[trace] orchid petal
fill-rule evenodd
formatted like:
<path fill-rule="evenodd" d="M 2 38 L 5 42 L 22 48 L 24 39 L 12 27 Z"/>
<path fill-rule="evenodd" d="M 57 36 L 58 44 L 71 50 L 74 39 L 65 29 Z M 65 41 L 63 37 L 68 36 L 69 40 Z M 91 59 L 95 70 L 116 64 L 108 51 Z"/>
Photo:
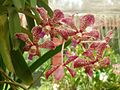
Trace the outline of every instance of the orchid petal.
<path fill-rule="evenodd" d="M 77 31 L 76 30 L 68 29 L 67 32 L 69 36 L 72 36 L 77 34 Z"/>
<path fill-rule="evenodd" d="M 51 74 L 56 70 L 58 69 L 60 65 L 58 65 L 53 67 L 45 73 L 46 79 L 48 79 Z"/>
<path fill-rule="evenodd" d="M 76 72 L 75 71 L 67 66 L 65 66 L 73 78 L 74 76 L 75 78 Z"/>
<path fill-rule="evenodd" d="M 27 34 L 23 33 L 16 33 L 16 38 L 17 38 L 25 42 L 26 44 L 27 45 L 23 48 L 26 49 L 33 45 L 33 44 L 29 38 Z"/>
<path fill-rule="evenodd" d="M 42 28 L 38 26 L 34 26 L 36 27 L 33 27 L 32 31 L 31 31 L 33 35 L 33 42 L 36 43 L 38 42 L 41 36 Z"/>
<path fill-rule="evenodd" d="M 87 35 L 89 37 L 94 37 L 92 38 L 98 39 L 100 36 L 99 32 L 96 30 L 92 30 L 92 31 L 84 33 L 84 35 Z"/>
<path fill-rule="evenodd" d="M 85 67 L 85 71 L 91 78 L 93 75 L 93 71 L 91 66 L 87 66 Z"/>
<path fill-rule="evenodd" d="M 64 15 L 62 11 L 58 9 L 56 9 L 55 11 L 54 9 L 53 20 L 54 24 L 55 23 L 62 19 L 63 17 L 64 19 Z"/>
<path fill-rule="evenodd" d="M 87 43 L 82 43 L 83 48 L 87 49 L 88 45 Z"/>
<path fill-rule="evenodd" d="M 96 49 L 97 51 L 97 55 L 102 57 L 103 52 L 107 46 L 106 45 L 108 44 L 104 43 L 100 43 Z"/>
<path fill-rule="evenodd" d="M 76 59 L 78 56 L 74 55 L 75 56 L 70 56 L 68 60 L 62 65 L 65 66 Z"/>
<path fill-rule="evenodd" d="M 66 17 L 68 18 L 64 18 L 60 21 L 62 22 L 69 26 L 73 29 L 77 30 L 77 29 L 74 23 L 73 18 L 74 17 Z"/>
<path fill-rule="evenodd" d="M 23 48 L 24 51 L 29 51 L 32 45 L 30 45 L 26 44 Z"/>
<path fill-rule="evenodd" d="M 88 62 L 84 59 L 76 59 L 74 62 L 74 68 L 76 68 L 84 66 L 88 64 Z"/>
<path fill-rule="evenodd" d="M 75 47 L 77 46 L 77 42 L 76 39 L 73 38 L 72 41 L 72 46 Z"/>
<path fill-rule="evenodd" d="M 100 63 L 101 66 L 104 67 L 108 67 L 106 66 L 110 65 L 110 58 L 109 57 L 105 57 Z"/>
<path fill-rule="evenodd" d="M 41 48 L 54 49 L 55 49 L 55 43 L 52 41 L 47 41 L 43 42 L 40 46 Z"/>
<path fill-rule="evenodd" d="M 86 15 L 80 18 L 80 32 L 83 32 L 86 28 L 86 27 L 91 25 L 94 24 L 95 20 L 94 16 L 89 14 L 87 15 Z"/>
<path fill-rule="evenodd" d="M 95 42 L 91 44 L 90 47 L 92 49 L 96 49 L 99 45 L 101 43 L 97 42 Z"/>
<path fill-rule="evenodd" d="M 105 36 L 105 41 L 108 43 L 112 37 L 113 35 L 113 30 L 112 30 L 108 32 L 106 38 Z"/>
<path fill-rule="evenodd" d="M 64 74 L 64 67 L 61 65 L 58 69 L 57 67 L 57 71 L 56 69 L 53 74 L 56 80 L 61 80 L 63 78 Z"/>
<path fill-rule="evenodd" d="M 68 40 L 68 35 L 67 30 L 57 30 L 58 33 L 66 40 Z"/>
<path fill-rule="evenodd" d="M 30 47 L 28 54 L 29 52 L 29 57 L 27 57 L 31 60 L 33 59 L 31 58 L 37 54 L 37 50 L 38 50 L 36 46 L 34 44 L 32 47 L 31 45 L 31 49 Z"/>
<path fill-rule="evenodd" d="M 27 34 L 23 33 L 17 33 L 15 34 L 16 38 L 17 38 L 25 42 L 29 40 L 29 38 Z"/>
<path fill-rule="evenodd" d="M 92 60 L 94 60 L 94 54 L 92 53 L 94 53 L 93 49 L 89 49 L 84 52 L 83 53 L 84 56 L 88 57 Z"/>
<path fill-rule="evenodd" d="M 43 7 L 39 7 L 38 9 L 37 7 L 37 11 L 38 11 L 40 15 L 43 20 L 43 21 L 47 21 L 48 17 L 47 12 Z"/>

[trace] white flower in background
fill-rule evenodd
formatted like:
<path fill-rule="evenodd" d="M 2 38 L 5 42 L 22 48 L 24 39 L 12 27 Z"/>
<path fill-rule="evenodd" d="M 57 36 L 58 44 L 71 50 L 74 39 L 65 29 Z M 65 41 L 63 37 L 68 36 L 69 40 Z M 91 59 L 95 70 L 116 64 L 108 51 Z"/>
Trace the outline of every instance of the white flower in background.
<path fill-rule="evenodd" d="M 53 90 L 58 90 L 59 85 L 55 83 L 54 85 L 53 83 Z"/>
<path fill-rule="evenodd" d="M 105 73 L 100 73 L 100 75 L 99 79 L 104 82 L 106 82 L 108 77 L 109 76 Z"/>

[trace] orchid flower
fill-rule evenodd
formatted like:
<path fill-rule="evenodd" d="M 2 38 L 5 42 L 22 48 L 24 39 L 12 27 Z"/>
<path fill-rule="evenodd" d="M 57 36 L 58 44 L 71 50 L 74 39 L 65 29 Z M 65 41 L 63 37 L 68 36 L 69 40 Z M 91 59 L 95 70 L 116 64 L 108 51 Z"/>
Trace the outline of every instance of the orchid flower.
<path fill-rule="evenodd" d="M 61 80 L 63 78 L 64 74 L 64 67 L 66 67 L 66 68 L 69 72 L 72 77 L 74 77 L 76 74 L 76 72 L 72 69 L 67 66 L 67 64 L 68 64 L 73 61 L 78 57 L 76 56 L 70 56 L 66 62 L 61 65 L 57 65 L 53 67 L 49 70 L 47 71 L 45 75 L 48 80 L 48 77 L 53 74 L 54 74 L 56 80 Z M 58 70 L 57 73 L 53 73 L 57 70 Z"/>
<path fill-rule="evenodd" d="M 31 61 L 33 57 L 34 56 L 40 56 L 40 48 L 54 49 L 55 47 L 55 45 L 53 41 L 46 41 L 41 44 L 38 43 L 41 37 L 42 38 L 43 38 L 45 34 L 42 30 L 43 29 L 39 26 L 35 26 L 34 28 L 33 26 L 32 32 L 31 30 L 33 37 L 33 41 L 31 41 L 28 35 L 24 33 L 16 33 L 16 38 L 17 38 L 25 42 L 25 46 L 23 47 L 24 51 L 28 51 L 29 55 L 28 57 Z"/>
<path fill-rule="evenodd" d="M 60 35 L 63 39 L 67 40 L 69 38 L 67 37 L 75 34 L 77 33 L 73 30 L 72 32 L 71 28 L 66 28 L 62 26 L 64 26 L 61 22 L 61 21 L 64 17 L 64 16 L 63 12 L 58 9 L 54 10 L 53 15 L 53 17 L 51 18 L 49 17 L 46 10 L 42 7 L 38 8 L 37 9 L 37 10 L 39 13 L 42 20 L 42 23 L 41 21 L 40 25 L 45 33 L 48 34 L 50 34 L 51 38 L 56 37 L 54 36 Z"/>

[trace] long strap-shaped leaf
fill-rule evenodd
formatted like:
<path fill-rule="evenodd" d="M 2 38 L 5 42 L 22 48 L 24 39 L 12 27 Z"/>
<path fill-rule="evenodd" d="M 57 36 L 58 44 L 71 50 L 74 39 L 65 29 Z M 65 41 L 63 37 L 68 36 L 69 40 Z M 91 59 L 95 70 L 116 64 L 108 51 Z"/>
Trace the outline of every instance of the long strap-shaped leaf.
<path fill-rule="evenodd" d="M 10 49 L 9 46 L 9 41 L 8 32 L 7 28 L 8 30 L 7 26 L 8 28 L 7 21 L 7 15 L 1 15 L 0 18 L 0 53 L 3 59 L 3 61 L 5 65 L 10 72 L 14 72 L 13 66 L 11 60 L 9 49 Z"/>
<path fill-rule="evenodd" d="M 26 84 L 30 84 L 34 81 L 33 80 L 32 74 L 28 66 L 23 57 L 21 52 L 18 50 L 16 51 L 12 51 L 11 54 L 13 64 L 15 71 L 16 75 Z"/>
<path fill-rule="evenodd" d="M 33 72 L 40 66 L 44 63 L 49 59 L 51 58 L 56 54 L 61 51 L 62 45 L 58 45 L 60 46 L 57 46 L 55 50 L 51 50 L 46 53 L 33 63 L 30 67 L 31 72 Z M 70 40 L 65 43 L 65 49 L 71 42 L 71 40 Z"/>
<path fill-rule="evenodd" d="M 8 9 L 9 21 L 9 25 L 10 35 L 12 43 L 13 49 L 16 50 L 19 48 L 19 44 L 20 44 L 16 38 L 15 35 L 15 33 L 21 32 L 20 21 L 18 14 L 18 13 L 15 8 L 11 7 L 9 8 Z"/>
<path fill-rule="evenodd" d="M 2 59 L 2 56 L 0 54 L 0 68 L 2 68 L 5 72 L 5 66 Z M 0 81 L 3 81 L 4 79 L 4 78 L 0 72 Z M 3 90 L 4 86 L 4 84 L 0 85 L 0 90 Z"/>
<path fill-rule="evenodd" d="M 24 9 L 25 5 L 25 1 L 27 0 L 12 0 L 14 5 L 15 5 L 16 8 L 20 10 L 20 9 Z"/>

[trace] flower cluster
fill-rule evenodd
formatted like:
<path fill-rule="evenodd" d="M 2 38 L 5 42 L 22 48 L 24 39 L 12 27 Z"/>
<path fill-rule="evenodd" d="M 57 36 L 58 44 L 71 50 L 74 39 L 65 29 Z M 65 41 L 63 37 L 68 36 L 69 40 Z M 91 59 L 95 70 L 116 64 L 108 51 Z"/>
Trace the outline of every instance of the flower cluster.
<path fill-rule="evenodd" d="M 95 21 L 95 19 L 93 15 L 89 14 L 82 16 L 79 19 L 80 27 L 77 27 L 74 22 L 74 16 L 65 17 L 62 11 L 58 10 L 59 9 L 54 10 L 54 13 L 52 18 L 49 17 L 46 10 L 42 7 L 38 8 L 37 9 L 37 10 L 39 14 L 42 21 L 41 22 L 38 26 L 33 27 L 33 28 L 31 31 L 31 32 L 33 36 L 33 41 L 31 41 L 27 34 L 23 33 L 16 33 L 16 37 L 21 40 L 25 42 L 24 50 L 29 52 L 29 57 L 27 57 L 31 60 L 33 56 L 40 56 L 40 48 L 56 49 L 55 48 L 56 46 L 54 41 L 54 37 L 60 36 L 60 39 L 64 40 L 62 42 L 61 57 L 62 63 L 54 66 L 49 70 L 46 73 L 46 77 L 48 80 L 48 77 L 54 73 L 55 78 L 56 80 L 60 80 L 64 75 L 64 68 L 66 68 L 68 70 L 72 77 L 73 77 L 77 74 L 76 73 L 73 69 L 68 67 L 67 65 L 71 62 L 73 62 L 73 64 L 74 68 L 83 67 L 84 67 L 85 71 L 88 75 L 92 77 L 93 73 L 93 68 L 96 63 L 99 63 L 101 67 L 105 67 L 109 65 L 110 64 L 110 60 L 109 57 L 103 57 L 104 51 L 108 46 L 108 44 L 112 36 L 113 31 L 109 31 L 104 40 L 100 40 L 100 35 L 99 31 L 94 28 L 91 28 L 93 29 L 88 31 L 85 29 L 89 26 L 93 25 Z M 84 48 L 84 52 L 82 52 L 82 54 L 84 57 L 85 58 L 80 58 L 79 55 L 73 55 L 67 54 L 68 59 L 65 63 L 63 60 L 64 54 L 63 56 L 64 48 L 64 44 L 71 36 L 72 38 L 72 46 L 75 50 L 78 44 L 82 43 L 82 47 Z M 44 43 L 39 43 L 39 40 L 43 38 L 45 35 L 49 35 L 50 37 L 50 39 L 43 42 Z M 96 54 L 93 53 L 96 52 Z M 57 73 L 54 72 L 57 71 Z"/>

